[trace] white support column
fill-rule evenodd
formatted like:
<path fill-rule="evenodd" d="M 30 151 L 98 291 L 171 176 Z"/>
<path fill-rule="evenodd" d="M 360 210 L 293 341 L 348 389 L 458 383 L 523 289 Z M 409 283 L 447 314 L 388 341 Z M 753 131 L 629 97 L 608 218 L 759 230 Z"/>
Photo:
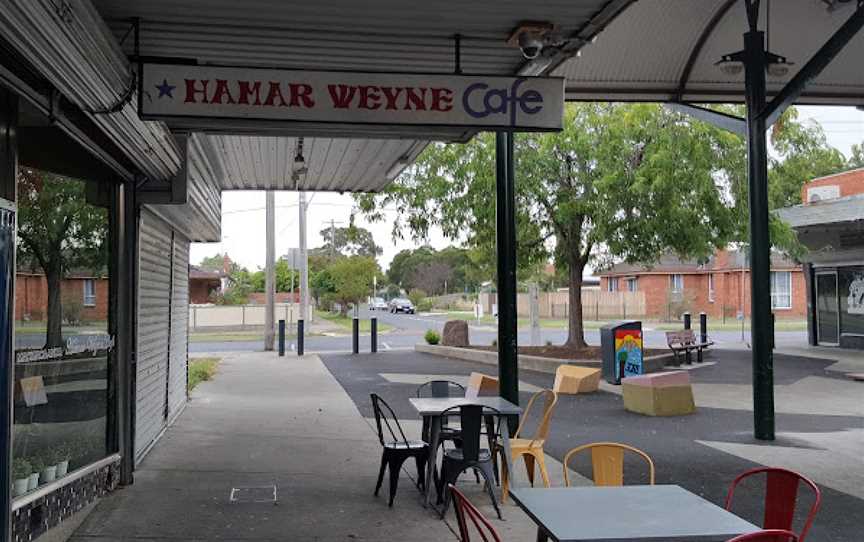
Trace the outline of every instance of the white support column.
<path fill-rule="evenodd" d="M 275 193 L 267 190 L 266 195 L 265 211 L 266 217 L 266 252 L 265 275 L 265 291 L 266 303 L 264 349 L 267 351 L 273 351 L 275 339 L 274 333 L 275 313 Z"/>

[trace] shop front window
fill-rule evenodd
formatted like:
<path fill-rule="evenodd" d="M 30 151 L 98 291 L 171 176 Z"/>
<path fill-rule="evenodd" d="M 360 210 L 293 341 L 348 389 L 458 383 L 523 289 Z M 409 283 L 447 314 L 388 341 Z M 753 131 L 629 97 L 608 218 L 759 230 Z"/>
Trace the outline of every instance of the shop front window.
<path fill-rule="evenodd" d="M 15 345 L 14 448 L 14 496 L 19 496 L 108 455 L 108 366 L 115 339 L 109 334 L 107 304 L 97 307 L 95 281 L 71 278 L 84 276 L 108 278 L 109 228 L 108 210 L 89 202 L 87 182 L 22 167 L 18 180 L 18 214 L 15 313 L 16 322 Z"/>
<path fill-rule="evenodd" d="M 840 268 L 838 273 L 840 311 L 840 329 L 841 335 L 854 336 L 864 336 L 864 268 Z"/>

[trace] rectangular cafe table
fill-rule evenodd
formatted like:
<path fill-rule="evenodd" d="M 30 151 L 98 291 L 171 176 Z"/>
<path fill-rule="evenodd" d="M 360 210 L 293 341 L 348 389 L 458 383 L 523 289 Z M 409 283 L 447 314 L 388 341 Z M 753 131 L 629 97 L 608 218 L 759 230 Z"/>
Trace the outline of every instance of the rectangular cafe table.
<path fill-rule="evenodd" d="M 542 542 L 550 539 L 559 542 L 604 542 L 647 541 L 682 542 L 726 541 L 738 535 L 758 531 L 758 527 L 677 485 L 644 485 L 646 486 L 533 488 L 515 488 L 510 490 L 511 497 L 538 526 L 537 542 Z"/>
<path fill-rule="evenodd" d="M 430 504 L 433 490 L 433 470 L 436 463 L 440 432 L 442 425 L 441 413 L 451 408 L 462 405 L 482 405 L 490 409 L 489 414 L 507 416 L 518 415 L 522 413 L 522 409 L 518 406 L 499 396 L 487 396 L 472 398 L 459 397 L 437 398 L 409 398 L 410 403 L 424 420 L 424 426 L 429 427 L 429 445 L 430 455 L 427 464 L 425 505 Z M 509 429 L 507 423 L 501 423 L 501 438 L 507 468 L 510 469 Z"/>

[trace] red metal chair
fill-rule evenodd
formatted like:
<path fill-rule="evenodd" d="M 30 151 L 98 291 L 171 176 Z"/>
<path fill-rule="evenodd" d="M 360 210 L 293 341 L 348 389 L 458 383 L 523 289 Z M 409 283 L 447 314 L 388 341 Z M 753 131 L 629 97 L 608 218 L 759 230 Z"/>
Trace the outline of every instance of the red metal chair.
<path fill-rule="evenodd" d="M 769 529 L 742 535 L 741 535 L 729 540 L 728 542 L 796 542 L 799 540 L 796 534 L 790 531 L 778 529 Z"/>
<path fill-rule="evenodd" d="M 501 542 L 501 538 L 491 524 L 475 506 L 469 501 L 465 495 L 452 484 L 448 484 L 448 490 L 454 503 L 454 507 L 459 528 L 460 542 L 470 542 L 470 536 L 466 517 L 471 520 L 476 530 L 484 542 Z"/>
<path fill-rule="evenodd" d="M 821 503 L 821 492 L 816 484 L 802 475 L 786 469 L 769 467 L 760 467 L 746 471 L 740 475 L 732 482 L 726 499 L 725 508 L 731 510 L 734 492 L 738 484 L 743 480 L 752 476 L 764 473 L 766 477 L 764 518 L 762 528 L 769 530 L 776 529 L 791 531 L 795 512 L 799 486 L 800 481 L 811 488 L 814 494 L 814 500 L 807 514 L 805 522 L 796 540 L 803 542 L 810 528 Z"/>

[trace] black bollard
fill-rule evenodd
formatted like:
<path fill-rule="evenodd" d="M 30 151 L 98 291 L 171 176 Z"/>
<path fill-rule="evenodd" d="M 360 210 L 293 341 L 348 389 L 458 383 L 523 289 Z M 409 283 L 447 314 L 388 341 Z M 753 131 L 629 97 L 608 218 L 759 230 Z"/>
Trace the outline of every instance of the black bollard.
<path fill-rule="evenodd" d="M 704 312 L 700 312 L 699 318 L 700 326 L 700 344 L 707 344 L 708 340 L 707 331 L 707 314 Z M 703 360 L 703 348 L 698 348 L 697 361 L 701 363 Z"/>
<path fill-rule="evenodd" d="M 371 353 L 377 353 L 377 318 L 373 317 L 370 322 L 370 326 L 371 336 L 370 338 L 371 342 Z"/>
<path fill-rule="evenodd" d="M 278 355 L 281 357 L 285 355 L 285 320 L 281 318 L 278 322 Z"/>
<path fill-rule="evenodd" d="M 359 354 L 359 319 L 355 317 L 352 320 L 352 350 L 354 354 Z"/>
<path fill-rule="evenodd" d="M 297 324 L 297 353 L 299 357 L 304 355 L 304 319 L 298 319 Z"/>
<path fill-rule="evenodd" d="M 690 330 L 691 328 L 691 315 L 688 311 L 683 314 L 684 330 Z"/>

